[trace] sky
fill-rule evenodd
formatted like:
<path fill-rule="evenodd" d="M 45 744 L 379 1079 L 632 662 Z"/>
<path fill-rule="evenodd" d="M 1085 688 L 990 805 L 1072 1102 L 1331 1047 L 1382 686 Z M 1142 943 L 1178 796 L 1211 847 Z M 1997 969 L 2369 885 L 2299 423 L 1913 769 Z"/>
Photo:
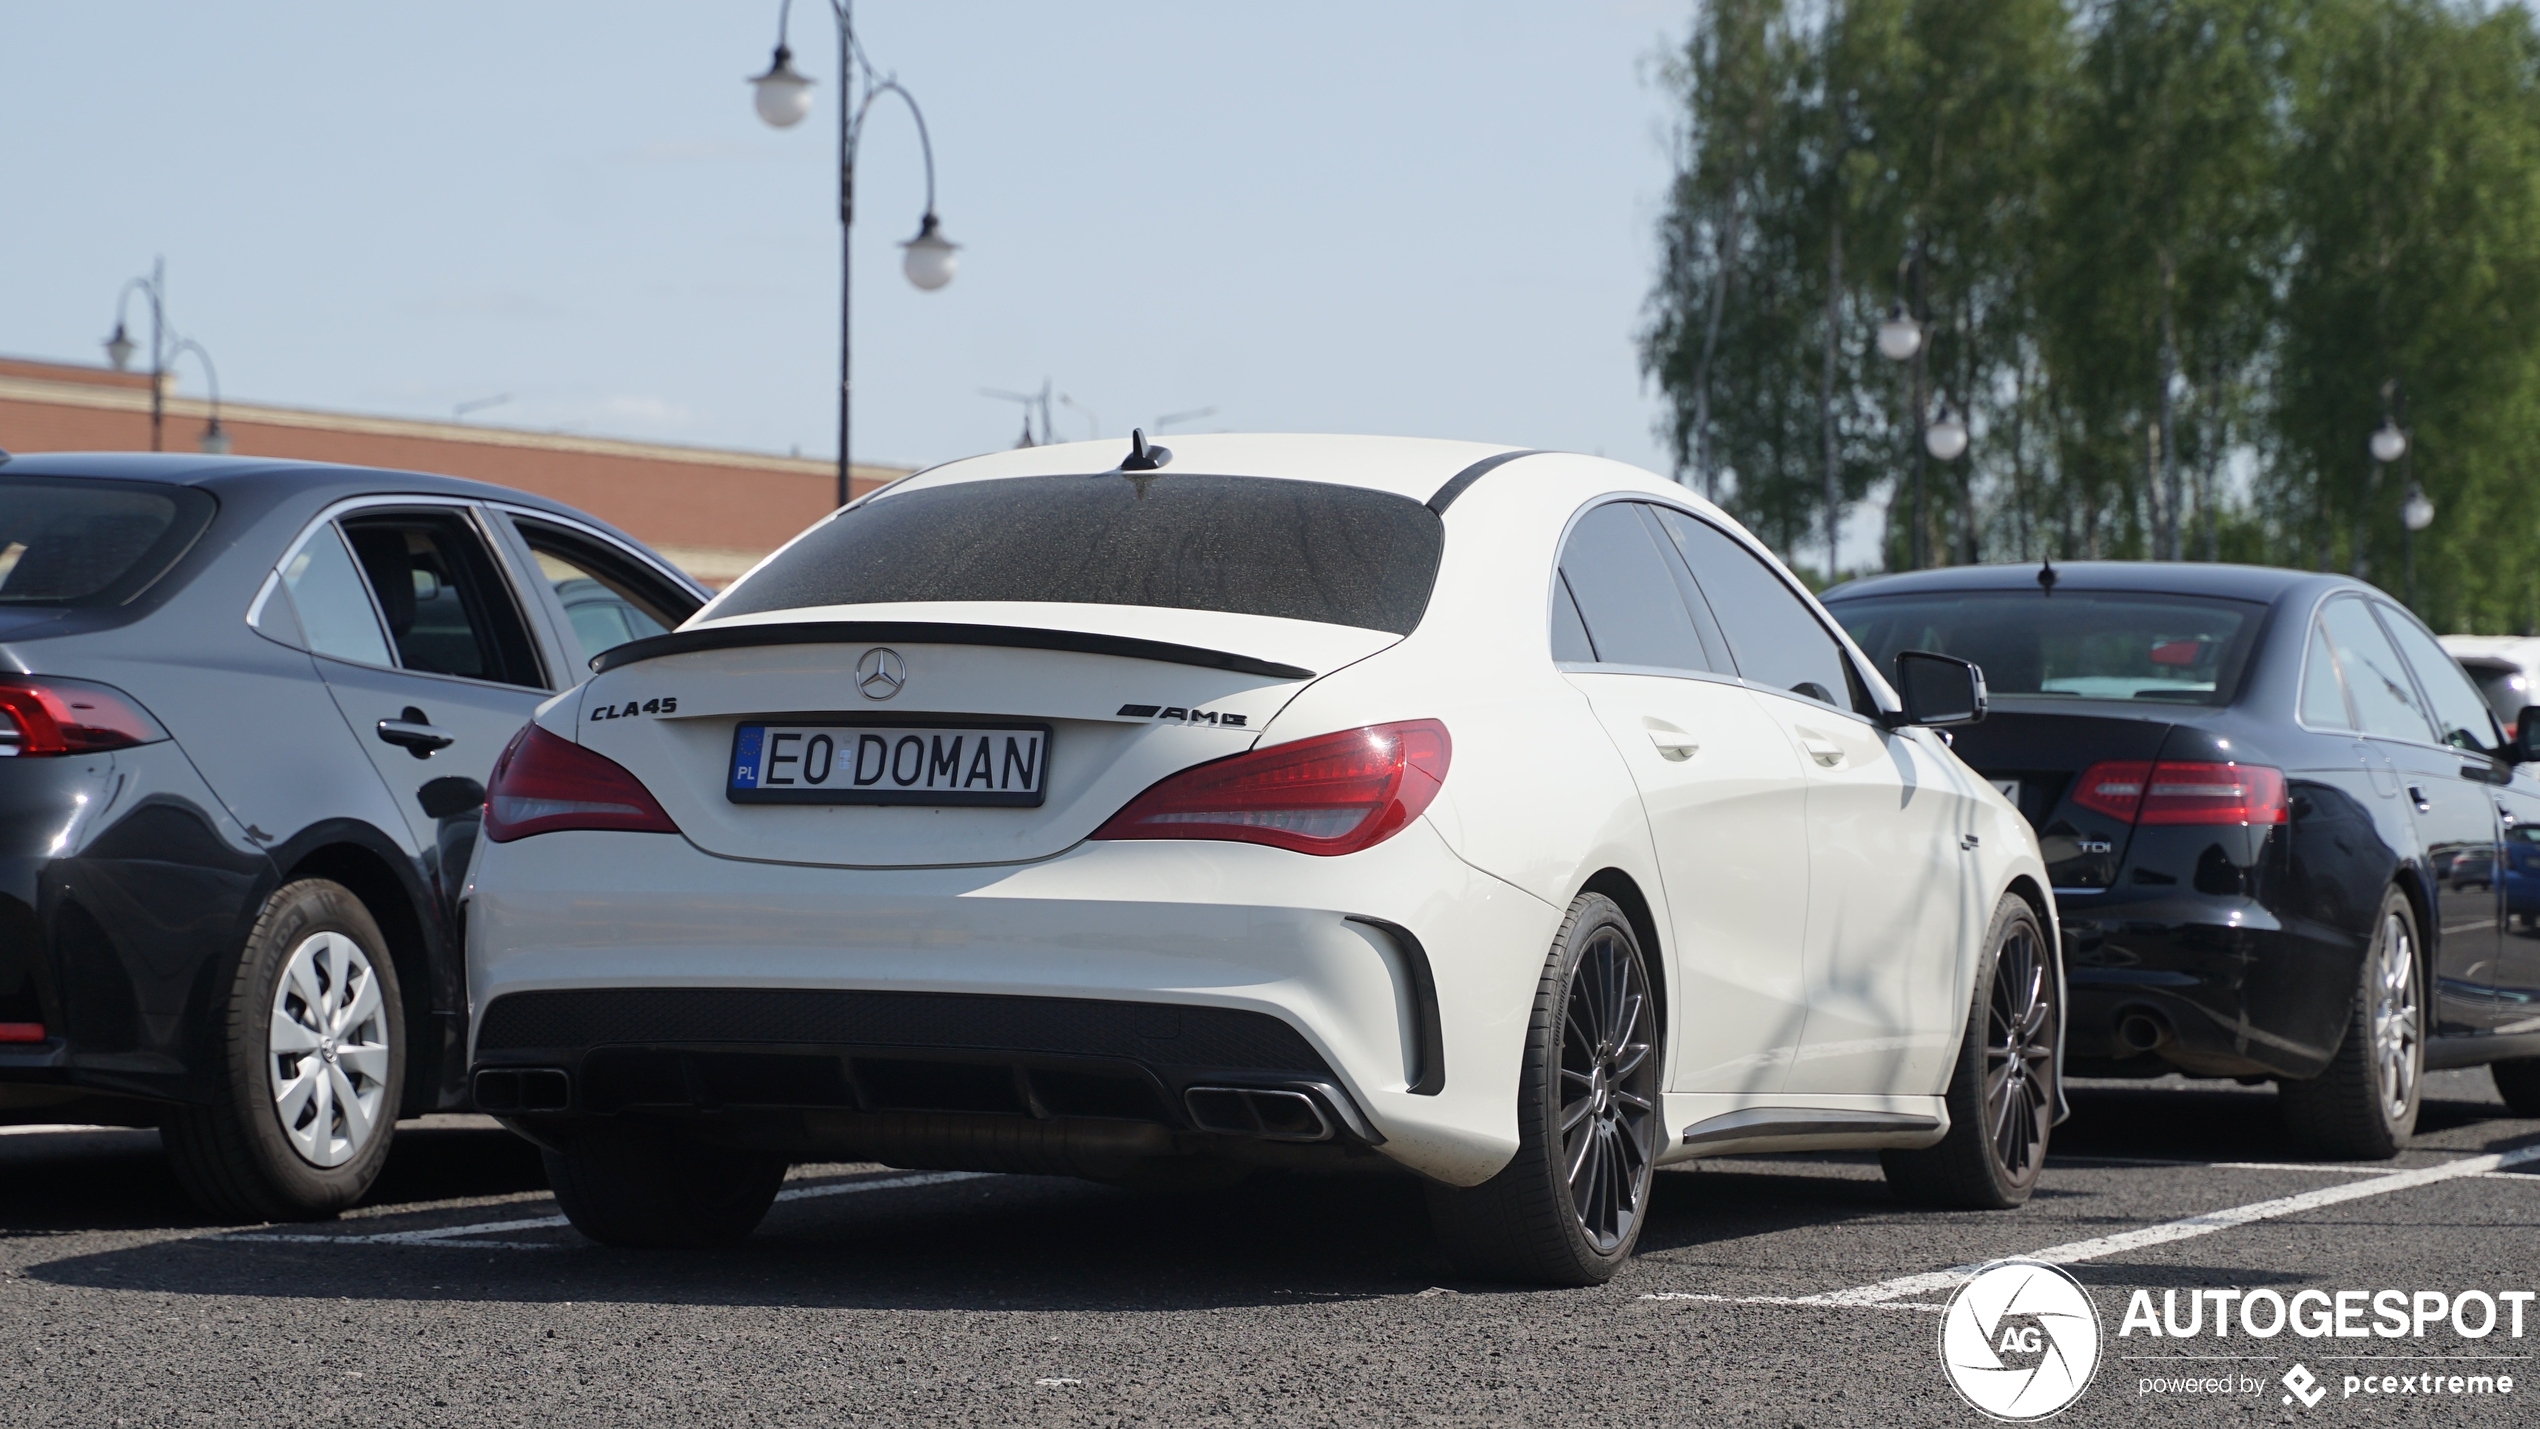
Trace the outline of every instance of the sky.
<path fill-rule="evenodd" d="M 1055 388 L 1058 437 L 1117 436 L 1163 415 L 1215 408 L 1173 429 L 1361 432 L 1450 437 L 1592 452 L 1669 470 L 1635 343 L 1655 269 L 1674 118 L 1658 65 L 1690 25 L 1690 0 L 1276 4 L 865 0 L 856 22 L 868 56 L 916 96 L 933 137 L 942 230 L 962 247 L 956 281 L 925 294 L 898 271 L 925 201 L 917 134 L 904 109 L 878 109 L 861 147 L 854 246 L 857 459 L 918 466 L 1014 443 L 1021 411 L 980 391 Z M 122 284 L 165 256 L 171 322 L 211 352 L 227 399 L 431 419 L 494 397 L 470 422 L 829 457 L 835 451 L 839 238 L 835 209 L 836 32 L 821 0 L 794 5 L 796 64 L 819 81 L 813 118 L 781 132 L 756 119 L 745 78 L 767 66 L 778 0 L 234 4 L 0 1 L 0 355 L 97 362 Z"/>

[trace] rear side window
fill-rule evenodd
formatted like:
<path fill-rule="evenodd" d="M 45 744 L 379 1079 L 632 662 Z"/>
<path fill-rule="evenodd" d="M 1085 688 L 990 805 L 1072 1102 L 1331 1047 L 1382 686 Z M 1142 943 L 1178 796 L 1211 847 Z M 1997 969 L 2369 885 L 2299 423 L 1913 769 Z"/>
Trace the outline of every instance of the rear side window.
<path fill-rule="evenodd" d="M 468 521 L 457 513 L 435 512 L 356 517 L 343 521 L 344 534 L 369 583 L 401 668 L 531 687 L 544 685 L 525 628 L 486 546 Z"/>
<path fill-rule="evenodd" d="M 156 483 L 0 476 L 0 605 L 67 607 L 119 605 L 138 595 L 179 559 L 206 527 L 217 506 L 212 496 L 196 488 Z"/>
<path fill-rule="evenodd" d="M 1740 676 L 1755 684 L 1841 708 L 1859 708 L 1848 662 L 1841 646 L 1799 597 L 1753 554 L 1717 528 L 1680 512 L 1660 508 L 1658 519 L 1676 543 L 1731 644 Z"/>
<path fill-rule="evenodd" d="M 2397 652 L 2361 598 L 2332 599 L 2321 618 L 2344 673 L 2347 688 L 2366 733 L 2425 742 L 2433 738 L 2431 722 L 2419 706 L 2416 692 Z"/>
<path fill-rule="evenodd" d="M 980 601 L 1127 605 L 1262 615 L 1409 634 L 1427 607 L 1443 546 L 1443 524 L 1425 505 L 1396 494 L 1316 481 L 1167 473 L 1026 477 L 968 482 L 880 496 L 817 527 L 727 592 L 713 612 L 718 616 L 870 603 Z"/>
<path fill-rule="evenodd" d="M 1638 503 L 1614 502 L 1591 509 L 1573 528 L 1560 561 L 1561 586 L 1573 597 L 1595 660 L 1600 663 L 1694 671 L 1714 670 L 1655 531 L 1650 529 Z M 1556 658 L 1561 658 L 1562 612 L 1555 606 Z"/>
<path fill-rule="evenodd" d="M 2505 742 L 2487 703 L 2453 657 L 2418 624 L 2386 605 L 2381 610 L 2383 621 L 2415 673 L 2431 707 L 2442 742 L 2464 750 L 2493 755 L 2502 752 Z"/>
<path fill-rule="evenodd" d="M 2324 629 L 2315 623 L 2306 655 L 2300 697 L 2300 718 L 2306 725 L 2323 730 L 2351 730 L 2354 726 L 2342 688 L 2338 668 Z"/>

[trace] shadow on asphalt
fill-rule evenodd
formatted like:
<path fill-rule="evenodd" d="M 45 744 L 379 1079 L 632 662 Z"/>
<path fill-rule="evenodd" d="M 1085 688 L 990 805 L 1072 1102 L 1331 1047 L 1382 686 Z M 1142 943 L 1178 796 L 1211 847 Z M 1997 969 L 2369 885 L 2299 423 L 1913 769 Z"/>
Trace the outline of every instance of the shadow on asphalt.
<path fill-rule="evenodd" d="M 1135 1193 L 1057 1178 L 997 1178 L 782 1205 L 752 1240 L 730 1251 L 649 1253 L 601 1249 L 560 1230 L 523 1232 L 553 1243 L 538 1251 L 422 1245 L 269 1243 L 200 1234 L 28 1265 L 34 1280 L 91 1287 L 282 1298 L 415 1299 L 997 1309 L 1190 1310 L 1402 1295 L 1444 1282 L 1471 1293 L 1491 1288 L 1450 1280 L 1431 1243 L 1420 1187 L 1406 1178 L 1286 1175 L 1206 1194 Z M 205 1225 L 168 1177 L 151 1132 L 73 1137 L 47 1153 L 0 1138 L 0 1234 L 14 1238 L 88 1231 L 193 1230 Z M 1900 1208 L 1863 1153 L 1831 1153 L 1730 1172 L 1670 1172 L 1659 1177 L 1642 1246 L 1658 1251 L 1897 1214 Z M 2073 1089 L 2074 1117 L 2055 1133 L 2058 1155 L 2190 1160 L 2298 1160 L 2266 1090 L 2202 1084 L 2094 1085 Z M 403 1131 L 370 1206 L 432 1208 L 435 1215 L 289 1229 L 324 1234 L 455 1224 L 476 1216 L 446 1201 L 544 1191 L 544 1174 L 533 1149 L 499 1129 L 423 1126 Z M 2251 1284 L 2249 1269 L 2106 1270 L 2111 1285 Z M 2499 1102 L 2447 1098 L 2427 1103 L 2425 1130 L 2459 1129 L 2508 1116 Z M 537 1199 L 483 1209 L 485 1221 L 551 1215 L 553 1203 Z"/>

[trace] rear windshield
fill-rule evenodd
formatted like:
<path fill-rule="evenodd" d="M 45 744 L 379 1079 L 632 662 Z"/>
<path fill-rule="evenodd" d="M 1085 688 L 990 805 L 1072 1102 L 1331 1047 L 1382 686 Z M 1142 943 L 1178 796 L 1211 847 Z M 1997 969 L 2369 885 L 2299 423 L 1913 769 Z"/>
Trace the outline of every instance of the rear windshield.
<path fill-rule="evenodd" d="M 1984 591 L 1872 597 L 1832 602 L 1828 608 L 1885 672 L 1901 650 L 1927 650 L 1967 659 L 1982 668 L 1991 694 L 2224 705 L 2233 699 L 2264 605 L 2242 601 L 2133 592 Z"/>
<path fill-rule="evenodd" d="M 1264 615 L 1409 634 L 1425 611 L 1442 549 L 1442 522 L 1426 506 L 1400 495 L 1315 481 L 1205 475 L 1109 473 L 983 480 L 883 495 L 818 527 L 725 594 L 715 616 L 867 603 L 985 601 L 1127 605 Z"/>
<path fill-rule="evenodd" d="M 133 597 L 167 570 L 201 532 L 215 509 L 213 498 L 198 489 L 153 483 L 0 476 L 0 606 L 94 606 L 119 604 Z"/>

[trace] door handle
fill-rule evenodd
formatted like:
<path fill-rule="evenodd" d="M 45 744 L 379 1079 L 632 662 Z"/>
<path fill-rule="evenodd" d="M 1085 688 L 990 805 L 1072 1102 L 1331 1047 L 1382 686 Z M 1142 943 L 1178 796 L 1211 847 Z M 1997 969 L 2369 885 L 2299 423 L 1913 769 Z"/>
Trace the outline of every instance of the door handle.
<path fill-rule="evenodd" d="M 1647 733 L 1661 757 L 1673 762 L 1684 762 L 1699 751 L 1699 744 L 1693 737 L 1681 731 L 1652 729 Z"/>
<path fill-rule="evenodd" d="M 430 724 L 426 713 L 417 707 L 408 706 L 397 719 L 381 719 L 376 726 L 377 736 L 384 742 L 404 748 L 417 759 L 428 759 L 434 753 L 455 743 L 455 736 Z"/>
<path fill-rule="evenodd" d="M 2406 793 L 2419 812 L 2430 812 L 2432 805 L 2421 784 L 2410 784 L 2406 786 Z"/>
<path fill-rule="evenodd" d="M 1845 753 L 1841 746 L 1827 740 L 1802 734 L 1799 741 L 1806 753 L 1820 766 L 1829 768 L 1841 764 L 1845 758 Z"/>

